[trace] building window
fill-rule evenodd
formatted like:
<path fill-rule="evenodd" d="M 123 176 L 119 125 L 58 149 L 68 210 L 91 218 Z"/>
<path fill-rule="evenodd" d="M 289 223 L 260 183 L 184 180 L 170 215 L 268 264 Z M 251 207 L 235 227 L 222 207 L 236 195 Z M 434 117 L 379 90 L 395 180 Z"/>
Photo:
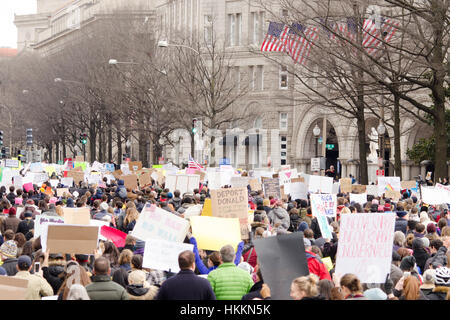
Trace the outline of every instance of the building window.
<path fill-rule="evenodd" d="M 236 16 L 236 33 L 237 31 L 236 38 L 236 44 L 234 45 L 240 46 L 241 44 L 242 25 L 242 15 L 241 13 L 237 13 Z"/>
<path fill-rule="evenodd" d="M 280 136 L 281 144 L 280 149 L 280 153 L 281 165 L 286 165 L 287 163 L 287 137 L 285 136 Z"/>
<path fill-rule="evenodd" d="M 207 45 L 212 45 L 213 38 L 212 29 L 212 15 L 205 15 L 204 18 L 204 33 L 205 41 Z"/>
<path fill-rule="evenodd" d="M 237 46 L 241 45 L 242 23 L 242 16 L 241 12 L 236 14 L 230 14 L 228 15 L 229 37 L 229 46 Z"/>
<path fill-rule="evenodd" d="M 260 116 L 256 118 L 254 122 L 254 128 L 258 129 L 262 129 L 262 127 L 263 121 L 261 116 Z"/>
<path fill-rule="evenodd" d="M 260 65 L 258 67 L 257 65 L 256 80 L 256 90 L 263 90 L 264 88 L 264 66 Z"/>
<path fill-rule="evenodd" d="M 287 130 L 288 128 L 288 114 L 286 113 L 280 113 L 280 130 Z"/>
<path fill-rule="evenodd" d="M 234 14 L 230 14 L 228 15 L 229 31 L 229 44 L 230 46 L 234 46 L 235 44 L 235 37 L 236 29 L 235 16 Z"/>
<path fill-rule="evenodd" d="M 249 66 L 249 77 L 250 81 L 249 85 L 249 89 L 253 91 L 254 89 L 255 91 L 255 67 L 253 66 Z"/>
<path fill-rule="evenodd" d="M 283 65 L 283 66 L 280 67 L 279 78 L 280 79 L 279 86 L 280 89 L 287 89 L 288 87 L 288 74 L 287 67 Z"/>

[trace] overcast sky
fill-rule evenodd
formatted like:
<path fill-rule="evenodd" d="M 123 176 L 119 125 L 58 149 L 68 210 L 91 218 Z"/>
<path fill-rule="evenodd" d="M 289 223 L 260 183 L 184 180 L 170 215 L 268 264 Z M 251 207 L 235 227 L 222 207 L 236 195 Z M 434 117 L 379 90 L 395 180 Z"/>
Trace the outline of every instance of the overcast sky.
<path fill-rule="evenodd" d="M 0 0 L 0 47 L 8 47 L 17 48 L 17 29 L 14 23 L 14 14 L 31 14 L 36 13 L 36 0 Z"/>

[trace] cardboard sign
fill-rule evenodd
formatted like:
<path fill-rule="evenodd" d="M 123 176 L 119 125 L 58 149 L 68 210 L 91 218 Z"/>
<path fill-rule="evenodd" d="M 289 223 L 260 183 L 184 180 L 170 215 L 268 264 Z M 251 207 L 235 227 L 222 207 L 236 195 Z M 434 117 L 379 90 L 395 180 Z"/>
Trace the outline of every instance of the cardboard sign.
<path fill-rule="evenodd" d="M 292 281 L 298 277 L 309 275 L 309 271 L 305 251 L 303 239 L 303 233 L 299 232 L 286 235 L 278 235 L 274 237 L 262 238 L 253 240 L 259 263 L 264 281 L 269 286 L 271 293 L 272 300 L 291 300 L 290 295 L 290 289 Z"/>
<path fill-rule="evenodd" d="M 145 241 L 148 239 L 160 239 L 178 242 L 183 242 L 189 227 L 189 222 L 185 219 L 179 217 L 149 203 L 147 203 L 142 210 L 132 232 L 132 235 L 141 240 Z"/>
<path fill-rule="evenodd" d="M 363 206 L 366 202 L 367 204 L 367 193 L 360 194 L 356 194 L 350 193 L 350 203 L 353 202 L 355 202 L 361 204 Z"/>
<path fill-rule="evenodd" d="M 63 193 L 69 194 L 69 189 L 67 188 L 59 188 L 55 189 L 57 190 L 57 196 L 59 197 L 61 197 L 65 194 Z"/>
<path fill-rule="evenodd" d="M 354 184 L 352 186 L 352 191 L 350 192 L 357 194 L 365 193 L 366 191 L 366 185 L 362 185 Z"/>
<path fill-rule="evenodd" d="M 190 219 L 192 229 L 192 233 L 196 240 L 199 249 L 218 251 L 225 245 L 231 245 L 236 249 L 241 240 L 241 236 L 239 219 L 235 218 L 223 218 L 203 216 L 192 216 Z"/>
<path fill-rule="evenodd" d="M 25 300 L 27 292 L 28 284 L 29 280 L 14 277 L 6 276 L 0 276 L 0 300 Z"/>
<path fill-rule="evenodd" d="M 178 257 L 181 252 L 188 250 L 193 252 L 193 245 L 191 244 L 181 243 L 159 239 L 147 239 L 145 242 L 145 246 L 142 266 L 146 268 L 169 271 L 169 272 L 178 273 L 180 270 L 178 262 Z"/>
<path fill-rule="evenodd" d="M 75 162 L 84 162 L 85 161 L 84 156 L 80 155 L 75 157 Z"/>
<path fill-rule="evenodd" d="M 132 190 L 136 189 L 138 185 L 138 178 L 136 174 L 130 174 L 132 175 L 121 176 L 120 179 L 124 181 L 124 185 L 126 188 L 130 188 Z"/>
<path fill-rule="evenodd" d="M 46 226 L 48 229 L 46 236 L 46 245 L 42 244 L 42 250 L 44 251 L 48 248 L 50 249 L 50 253 L 60 253 L 83 254 L 94 254 L 97 248 L 99 231 L 99 226 L 85 226 L 48 224 Z"/>
<path fill-rule="evenodd" d="M 53 223 L 64 224 L 64 218 L 62 217 L 51 216 L 41 215 L 36 215 L 35 221 L 34 224 L 34 239 L 38 238 L 41 234 L 42 225 L 50 223 Z"/>
<path fill-rule="evenodd" d="M 121 171 L 120 169 L 115 171 L 112 174 L 116 180 L 120 180 L 122 175 L 123 175 L 122 169 Z"/>
<path fill-rule="evenodd" d="M 77 185 L 81 182 L 84 182 L 84 172 L 80 171 L 76 171 L 72 170 L 67 172 L 67 178 L 72 178 L 74 183 Z"/>
<path fill-rule="evenodd" d="M 211 198 L 212 212 L 213 216 L 217 217 L 228 218 L 239 218 L 241 228 L 241 235 L 242 239 L 248 239 L 248 196 L 248 192 L 246 187 L 241 188 L 227 188 L 215 190 L 210 190 Z"/>
<path fill-rule="evenodd" d="M 206 198 L 204 202 L 204 203 L 201 215 L 204 216 L 208 216 L 212 217 L 212 211 L 211 200 L 210 198 Z"/>
<path fill-rule="evenodd" d="M 342 178 L 339 180 L 340 184 L 340 191 L 344 193 L 348 193 L 352 192 L 352 179 L 350 178 Z"/>
<path fill-rule="evenodd" d="M 131 161 L 129 162 L 128 163 L 129 169 L 131 172 L 141 170 L 143 166 L 142 167 L 142 162 L 140 161 Z"/>
<path fill-rule="evenodd" d="M 411 189 L 416 188 L 417 182 L 413 180 L 414 181 L 401 181 L 401 188 L 404 189 Z"/>
<path fill-rule="evenodd" d="M 328 194 L 310 194 L 312 213 L 317 218 L 322 235 L 323 238 L 328 239 L 332 239 L 332 230 L 328 223 L 327 217 L 335 217 L 337 212 L 337 200 L 336 195 Z"/>
<path fill-rule="evenodd" d="M 139 176 L 139 184 L 141 188 L 148 186 L 152 184 L 151 173 L 147 172 L 146 172 Z"/>
<path fill-rule="evenodd" d="M 367 185 L 366 188 L 366 192 L 368 195 L 372 195 L 376 197 L 378 196 L 378 186 L 376 185 Z"/>
<path fill-rule="evenodd" d="M 355 274 L 360 279 L 361 283 L 384 283 L 386 279 L 386 275 L 390 273 L 392 254 L 392 246 L 394 234 L 395 218 L 395 213 L 389 213 L 369 213 L 349 215 L 342 215 L 340 223 L 339 245 L 337 250 L 336 263 L 336 273 L 342 275 L 349 273 Z"/>
<path fill-rule="evenodd" d="M 249 184 L 252 191 L 258 191 L 262 190 L 262 188 L 261 184 L 258 179 L 249 179 Z"/>
<path fill-rule="evenodd" d="M 389 198 L 394 200 L 397 201 L 401 198 L 401 193 L 398 191 L 396 191 L 386 190 L 384 194 L 386 198 Z"/>
<path fill-rule="evenodd" d="M 85 207 L 79 208 L 70 208 L 64 207 L 63 210 L 65 223 L 67 224 L 80 225 L 90 225 L 90 218 L 91 220 L 90 212 L 89 208 Z"/>
<path fill-rule="evenodd" d="M 333 178 L 329 177 L 315 175 L 311 175 L 309 176 L 308 187 L 308 191 L 312 193 L 325 193 L 330 194 L 332 193 L 333 185 Z"/>
<path fill-rule="evenodd" d="M 272 196 L 276 199 L 281 199 L 281 193 L 279 181 L 279 178 L 262 178 L 262 183 L 265 197 L 269 197 Z"/>

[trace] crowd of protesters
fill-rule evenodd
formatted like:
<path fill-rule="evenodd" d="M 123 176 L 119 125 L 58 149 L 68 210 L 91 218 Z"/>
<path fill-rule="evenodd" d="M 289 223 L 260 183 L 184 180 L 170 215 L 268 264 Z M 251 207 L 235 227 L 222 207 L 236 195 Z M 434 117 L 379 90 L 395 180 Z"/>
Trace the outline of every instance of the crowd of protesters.
<path fill-rule="evenodd" d="M 228 244 L 219 251 L 208 251 L 199 249 L 195 238 L 189 233 L 184 242 L 194 244 L 194 250 L 182 252 L 178 259 L 180 270 L 177 274 L 142 267 L 145 242 L 130 235 L 145 204 L 149 201 L 172 214 L 182 217 L 188 208 L 203 203 L 209 196 L 208 185 L 202 185 L 191 193 L 182 194 L 177 190 L 169 190 L 153 181 L 153 185 L 133 190 L 125 187 L 123 179 L 109 183 L 105 178 L 102 187 L 81 183 L 60 197 L 49 195 L 50 183 L 45 183 L 27 192 L 21 189 L 1 187 L 0 248 L 0 275 L 28 279 L 26 299 L 37 300 L 47 296 L 56 296 L 60 300 L 233 300 L 272 299 L 270 288 L 264 281 L 253 239 L 297 232 L 303 233 L 305 251 L 310 275 L 296 278 L 291 282 L 290 297 L 300 300 L 450 300 L 450 271 L 448 263 L 450 256 L 450 214 L 447 205 L 431 206 L 423 203 L 408 190 L 403 190 L 399 201 L 368 195 L 366 204 L 350 203 L 348 194 L 338 193 L 337 218 L 329 221 L 333 231 L 331 239 L 323 239 L 317 219 L 313 216 L 309 199 L 278 199 L 264 196 L 263 191 L 249 191 L 249 208 L 255 211 L 249 239 L 241 242 L 236 250 Z M 369 212 L 395 212 L 397 216 L 393 246 L 391 272 L 383 284 L 362 284 L 355 274 L 338 275 L 334 271 L 339 241 L 340 217 L 344 214 L 363 214 Z M 128 234 L 124 247 L 117 248 L 112 241 L 101 241 L 95 255 L 42 252 L 40 237 L 34 238 L 34 221 L 37 215 L 64 216 L 64 207 L 76 208 L 89 207 L 92 219 L 106 221 L 111 226 Z M 329 256 L 333 264 L 330 268 L 321 260 Z"/>

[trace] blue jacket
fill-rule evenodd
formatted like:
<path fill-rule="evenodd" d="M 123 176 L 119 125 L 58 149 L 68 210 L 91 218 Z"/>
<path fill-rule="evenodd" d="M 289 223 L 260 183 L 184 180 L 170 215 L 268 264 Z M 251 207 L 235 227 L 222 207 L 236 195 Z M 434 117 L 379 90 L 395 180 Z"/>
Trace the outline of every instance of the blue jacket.
<path fill-rule="evenodd" d="M 193 251 L 195 255 L 195 261 L 198 271 L 199 269 L 200 274 L 208 274 L 213 270 L 214 270 L 218 267 L 214 266 L 213 266 L 209 268 L 206 267 L 200 257 L 197 245 L 196 239 L 193 237 L 190 238 L 190 243 L 194 245 L 193 250 Z M 234 263 L 237 265 L 241 262 L 240 261 L 242 254 L 244 246 L 244 242 L 241 241 L 238 246 Z"/>

